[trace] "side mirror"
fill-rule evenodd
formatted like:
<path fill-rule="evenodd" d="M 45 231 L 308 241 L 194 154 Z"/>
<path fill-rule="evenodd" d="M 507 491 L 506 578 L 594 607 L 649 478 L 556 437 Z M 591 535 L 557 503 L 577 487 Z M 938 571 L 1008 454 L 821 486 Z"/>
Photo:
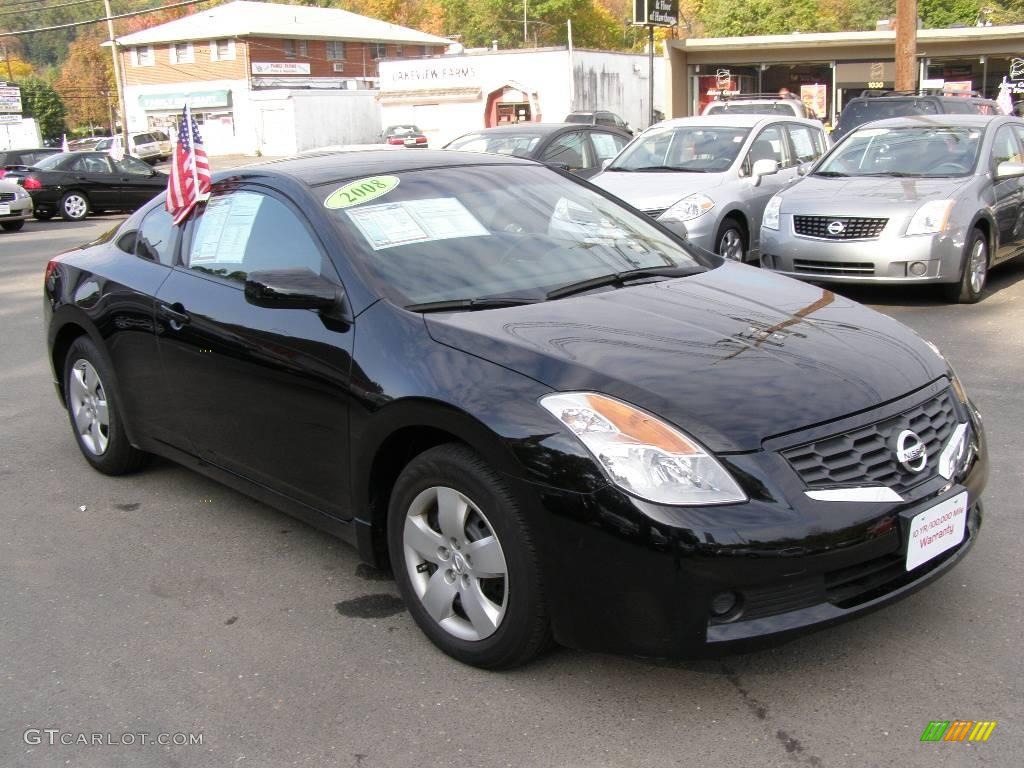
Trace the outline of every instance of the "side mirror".
<path fill-rule="evenodd" d="M 546 162 L 550 167 L 557 168 L 569 172 L 572 170 L 569 164 L 561 162 Z"/>
<path fill-rule="evenodd" d="M 806 176 L 810 171 L 814 164 L 814 161 L 808 161 L 798 165 L 796 170 L 797 176 Z"/>
<path fill-rule="evenodd" d="M 341 304 L 343 300 L 341 290 L 332 282 L 306 268 L 288 268 L 253 272 L 248 274 L 245 284 L 245 296 L 247 301 L 256 306 L 272 309 L 276 308 L 329 310 Z"/>
<path fill-rule="evenodd" d="M 1024 163 L 1007 161 L 998 164 L 995 175 L 995 180 L 1000 181 L 1024 176 Z"/>
<path fill-rule="evenodd" d="M 775 159 L 759 159 L 753 163 L 751 174 L 752 183 L 755 187 L 759 185 L 762 177 L 778 173 L 778 163 Z"/>

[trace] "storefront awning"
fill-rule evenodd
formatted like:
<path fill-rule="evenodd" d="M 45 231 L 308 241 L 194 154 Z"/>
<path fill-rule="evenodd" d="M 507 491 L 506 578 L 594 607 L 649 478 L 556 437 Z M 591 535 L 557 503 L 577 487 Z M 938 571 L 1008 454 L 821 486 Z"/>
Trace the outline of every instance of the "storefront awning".
<path fill-rule="evenodd" d="M 381 91 L 378 96 L 379 103 L 391 105 L 429 102 L 435 103 L 477 101 L 481 99 L 481 87 L 454 87 L 452 88 L 424 89 L 392 90 Z"/>
<path fill-rule="evenodd" d="M 138 97 L 140 106 L 147 111 L 155 111 L 178 110 L 183 109 L 186 103 L 193 109 L 220 107 L 230 107 L 230 90 L 211 90 L 209 91 L 181 92 L 154 94 L 143 94 Z"/>

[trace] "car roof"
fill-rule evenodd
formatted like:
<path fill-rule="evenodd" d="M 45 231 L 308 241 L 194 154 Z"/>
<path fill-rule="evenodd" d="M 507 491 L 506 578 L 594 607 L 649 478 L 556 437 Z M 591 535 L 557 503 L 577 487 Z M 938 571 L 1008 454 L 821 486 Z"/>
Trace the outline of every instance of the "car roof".
<path fill-rule="evenodd" d="M 867 126 L 874 128 L 882 127 L 886 128 L 907 127 L 972 127 L 983 128 L 995 121 L 1007 121 L 1024 125 L 1024 119 L 1003 115 L 946 114 L 938 114 L 905 116 L 882 119 L 869 122 L 859 126 L 858 130 Z"/>
<path fill-rule="evenodd" d="M 288 176 L 312 187 L 348 178 L 386 173 L 438 168 L 496 165 L 537 165 L 534 161 L 508 156 L 446 150 L 406 150 L 401 152 L 374 149 L 362 151 L 313 153 L 225 171 L 215 175 L 215 180 L 233 177 L 239 178 L 265 176 Z"/>
<path fill-rule="evenodd" d="M 520 123 L 481 129 L 466 132 L 463 136 L 484 134 L 489 135 L 514 134 L 526 134 L 547 135 L 563 129 L 580 130 L 607 130 L 611 126 L 597 126 L 589 124 L 571 123 Z"/>
<path fill-rule="evenodd" d="M 30 153 L 41 152 L 54 153 L 62 151 L 58 148 L 48 147 L 35 147 L 31 148 L 26 148 L 8 149 L 0 150 L 0 155 L 23 153 Z"/>
<path fill-rule="evenodd" d="M 794 122 L 821 128 L 821 122 L 789 115 L 739 114 L 730 113 L 728 114 L 705 115 L 668 119 L 655 125 L 659 128 L 666 128 L 696 125 L 751 128 L 764 124 L 779 122 Z"/>

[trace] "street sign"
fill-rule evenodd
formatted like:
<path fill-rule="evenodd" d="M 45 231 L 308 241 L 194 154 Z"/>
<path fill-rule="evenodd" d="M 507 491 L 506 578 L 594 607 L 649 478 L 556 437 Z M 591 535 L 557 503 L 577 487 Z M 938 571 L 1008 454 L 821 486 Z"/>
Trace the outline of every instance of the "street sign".
<path fill-rule="evenodd" d="M 633 5 L 634 14 L 633 19 L 633 25 L 672 27 L 678 25 L 679 13 L 679 0 L 634 0 Z"/>
<path fill-rule="evenodd" d="M 21 91 L 19 87 L 13 86 L 0 87 L 0 113 L 22 113 Z"/>

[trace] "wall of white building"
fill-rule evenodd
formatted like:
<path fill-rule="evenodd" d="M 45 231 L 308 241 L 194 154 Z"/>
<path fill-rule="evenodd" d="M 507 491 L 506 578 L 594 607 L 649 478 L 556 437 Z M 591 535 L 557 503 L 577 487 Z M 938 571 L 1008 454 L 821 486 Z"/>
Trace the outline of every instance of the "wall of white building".
<path fill-rule="evenodd" d="M 0 124 L 0 150 L 36 148 L 42 146 L 41 134 L 36 121 L 32 118 L 24 118 L 17 122 Z"/>

